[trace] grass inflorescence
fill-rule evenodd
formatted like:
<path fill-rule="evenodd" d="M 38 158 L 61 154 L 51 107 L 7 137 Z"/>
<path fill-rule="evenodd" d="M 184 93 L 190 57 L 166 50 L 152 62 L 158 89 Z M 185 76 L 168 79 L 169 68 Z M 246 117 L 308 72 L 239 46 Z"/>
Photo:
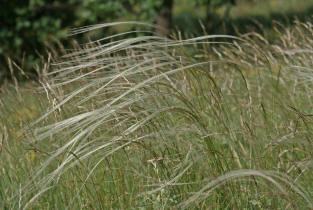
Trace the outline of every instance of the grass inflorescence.
<path fill-rule="evenodd" d="M 3 161 L 0 184 L 1 207 L 5 209 L 17 208 L 44 209 L 78 209 L 82 208 L 101 209 L 163 209 L 183 208 L 280 209 L 292 208 L 296 209 L 313 208 L 312 194 L 313 104 L 312 68 L 313 48 L 312 23 L 298 23 L 291 28 L 275 28 L 281 39 L 271 43 L 255 32 L 238 37 L 222 35 L 207 35 L 183 40 L 179 33 L 169 38 L 155 36 L 146 31 L 140 36 L 128 38 L 121 34 L 94 41 L 78 47 L 53 64 L 50 71 L 46 71 L 39 77 L 44 90 L 37 99 L 42 100 L 45 95 L 50 103 L 45 102 L 41 116 L 27 125 L 19 136 L 12 135 L 15 126 L 11 124 L 11 134 L 8 136 L 8 120 L 3 119 L 1 153 Z M 109 24 L 81 28 L 73 31 L 74 35 L 114 24 Z M 31 149 L 32 153 L 26 155 L 22 147 Z M 14 145 L 22 136 L 23 145 Z M 8 102 L 2 101 L 2 107 L 10 106 Z M 13 113 L 3 109 L 4 116 Z"/>

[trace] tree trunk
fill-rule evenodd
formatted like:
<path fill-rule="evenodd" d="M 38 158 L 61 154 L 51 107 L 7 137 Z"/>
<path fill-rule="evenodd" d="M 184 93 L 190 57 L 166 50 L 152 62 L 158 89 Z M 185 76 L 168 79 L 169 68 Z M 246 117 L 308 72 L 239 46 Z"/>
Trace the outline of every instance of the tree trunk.
<path fill-rule="evenodd" d="M 163 2 L 155 18 L 155 23 L 157 26 L 156 30 L 156 34 L 162 36 L 167 36 L 170 34 L 172 26 L 172 18 L 173 0 L 163 0 Z"/>
<path fill-rule="evenodd" d="M 212 3 L 211 5 L 211 0 L 207 0 L 206 7 L 206 20 L 208 21 L 212 18 L 213 8 Z"/>
<path fill-rule="evenodd" d="M 207 0 L 206 3 L 206 30 L 208 33 L 212 33 L 214 30 L 216 26 L 215 27 L 216 22 L 216 18 L 214 12 L 214 7 L 212 3 L 211 4 L 211 0 Z"/>

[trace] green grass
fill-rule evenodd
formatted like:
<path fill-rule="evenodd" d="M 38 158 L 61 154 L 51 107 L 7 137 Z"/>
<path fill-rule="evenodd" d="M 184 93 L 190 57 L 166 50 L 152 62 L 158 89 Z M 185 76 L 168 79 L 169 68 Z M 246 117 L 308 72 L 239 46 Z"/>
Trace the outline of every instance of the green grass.
<path fill-rule="evenodd" d="M 1 125 L 2 143 L 0 179 L 0 208 L 5 209 L 27 208 L 32 209 L 177 209 L 185 208 L 194 209 L 302 209 L 313 208 L 312 143 L 313 138 L 312 44 L 312 26 L 309 22 L 285 29 L 275 44 L 270 44 L 259 35 L 245 35 L 241 38 L 226 36 L 204 36 L 187 40 L 159 38 L 150 35 L 132 38 L 115 37 L 115 41 L 103 40 L 89 44 L 70 53 L 52 67 L 50 73 L 42 75 L 41 82 L 46 87 L 38 93 L 28 87 L 19 89 L 22 100 L 15 106 L 18 97 L 12 87 L 2 91 Z M 76 33 L 95 29 L 90 27 Z"/>

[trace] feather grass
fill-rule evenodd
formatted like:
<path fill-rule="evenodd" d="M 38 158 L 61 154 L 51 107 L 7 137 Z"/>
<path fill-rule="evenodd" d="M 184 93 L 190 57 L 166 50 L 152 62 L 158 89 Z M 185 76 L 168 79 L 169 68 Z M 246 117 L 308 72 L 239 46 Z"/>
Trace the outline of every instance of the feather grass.
<path fill-rule="evenodd" d="M 311 50 L 303 42 L 312 41 L 312 35 L 299 36 L 296 42 L 282 35 L 282 46 L 272 45 L 259 35 L 252 34 L 241 37 L 214 35 L 208 35 L 185 40 L 148 35 L 132 38 L 123 38 L 129 33 L 122 33 L 88 43 L 80 49 L 71 52 L 53 65 L 54 71 L 47 73 L 42 81 L 48 94 L 56 103 L 31 125 L 30 143 L 49 154 L 32 175 L 29 181 L 10 199 L 15 201 L 19 194 L 20 206 L 27 208 L 35 207 L 45 200 L 51 203 L 49 196 L 58 191 L 66 182 L 74 188 L 67 191 L 65 206 L 70 209 L 84 206 L 87 200 L 93 200 L 91 207 L 127 208 L 131 206 L 146 208 L 206 208 L 220 206 L 219 208 L 287 208 L 291 207 L 312 208 L 312 193 L 306 183 L 312 181 L 310 176 L 312 140 L 312 69 Z M 73 30 L 72 35 L 120 24 L 139 24 L 132 22 L 121 22 L 84 27 Z M 312 31 L 312 27 L 305 22 L 300 31 Z M 110 200 L 117 195 L 123 200 L 114 201 Z M 102 184 L 96 184 L 97 180 L 102 180 Z M 52 149 L 47 145 L 56 145 Z M 74 180 L 72 185 L 69 180 Z"/>

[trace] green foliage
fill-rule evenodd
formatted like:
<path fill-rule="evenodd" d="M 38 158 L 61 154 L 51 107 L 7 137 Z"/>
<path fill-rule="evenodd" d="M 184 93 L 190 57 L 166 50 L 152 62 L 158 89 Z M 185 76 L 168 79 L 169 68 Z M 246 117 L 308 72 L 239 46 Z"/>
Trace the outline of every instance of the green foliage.
<path fill-rule="evenodd" d="M 33 64 L 39 61 L 36 51 L 40 53 L 44 52 L 45 45 L 55 40 L 59 40 L 66 37 L 66 27 L 76 27 L 103 21 L 112 21 L 124 12 L 125 12 L 124 1 L 107 1 L 103 0 L 99 1 L 87 0 L 79 1 L 81 0 L 27 0 L 23 1 L 15 0 L 3 0 L 0 6 L 0 57 L 0 77 L 9 73 L 5 72 L 6 66 L 6 57 L 10 57 L 19 64 L 27 64 L 22 68 L 28 69 L 32 68 Z"/>
<path fill-rule="evenodd" d="M 235 2 L 235 0 L 211 0 L 211 4 L 215 5 L 216 6 L 225 4 L 229 3 L 234 4 Z"/>
<path fill-rule="evenodd" d="M 221 6 L 225 4 L 235 4 L 236 0 L 197 0 L 196 2 L 197 4 L 210 6 L 217 7 Z"/>
<path fill-rule="evenodd" d="M 13 57 L 13 59 L 22 60 L 22 52 L 34 52 L 26 55 L 31 60 L 36 57 L 34 53 L 35 49 L 40 50 L 45 42 L 52 39 L 57 39 L 65 36 L 64 30 L 61 30 L 65 23 L 69 21 L 72 17 L 71 13 L 58 12 L 57 10 L 49 10 L 47 5 L 51 6 L 51 8 L 62 1 L 52 1 L 48 3 L 42 0 L 19 1 L 17 0 L 9 0 L 3 2 L 4 5 L 0 7 L 0 18 L 1 22 L 0 39 L 0 52 L 7 56 Z"/>
<path fill-rule="evenodd" d="M 75 21 L 75 26 L 81 26 L 87 24 L 92 24 L 98 23 L 101 21 L 108 20 L 108 19 L 112 20 L 116 18 L 117 18 L 117 16 L 122 14 L 125 13 L 125 9 L 123 5 L 123 1 L 104 1 L 84 0 L 83 2 L 82 0 L 82 5 L 76 9 L 75 14 L 76 14 Z"/>

